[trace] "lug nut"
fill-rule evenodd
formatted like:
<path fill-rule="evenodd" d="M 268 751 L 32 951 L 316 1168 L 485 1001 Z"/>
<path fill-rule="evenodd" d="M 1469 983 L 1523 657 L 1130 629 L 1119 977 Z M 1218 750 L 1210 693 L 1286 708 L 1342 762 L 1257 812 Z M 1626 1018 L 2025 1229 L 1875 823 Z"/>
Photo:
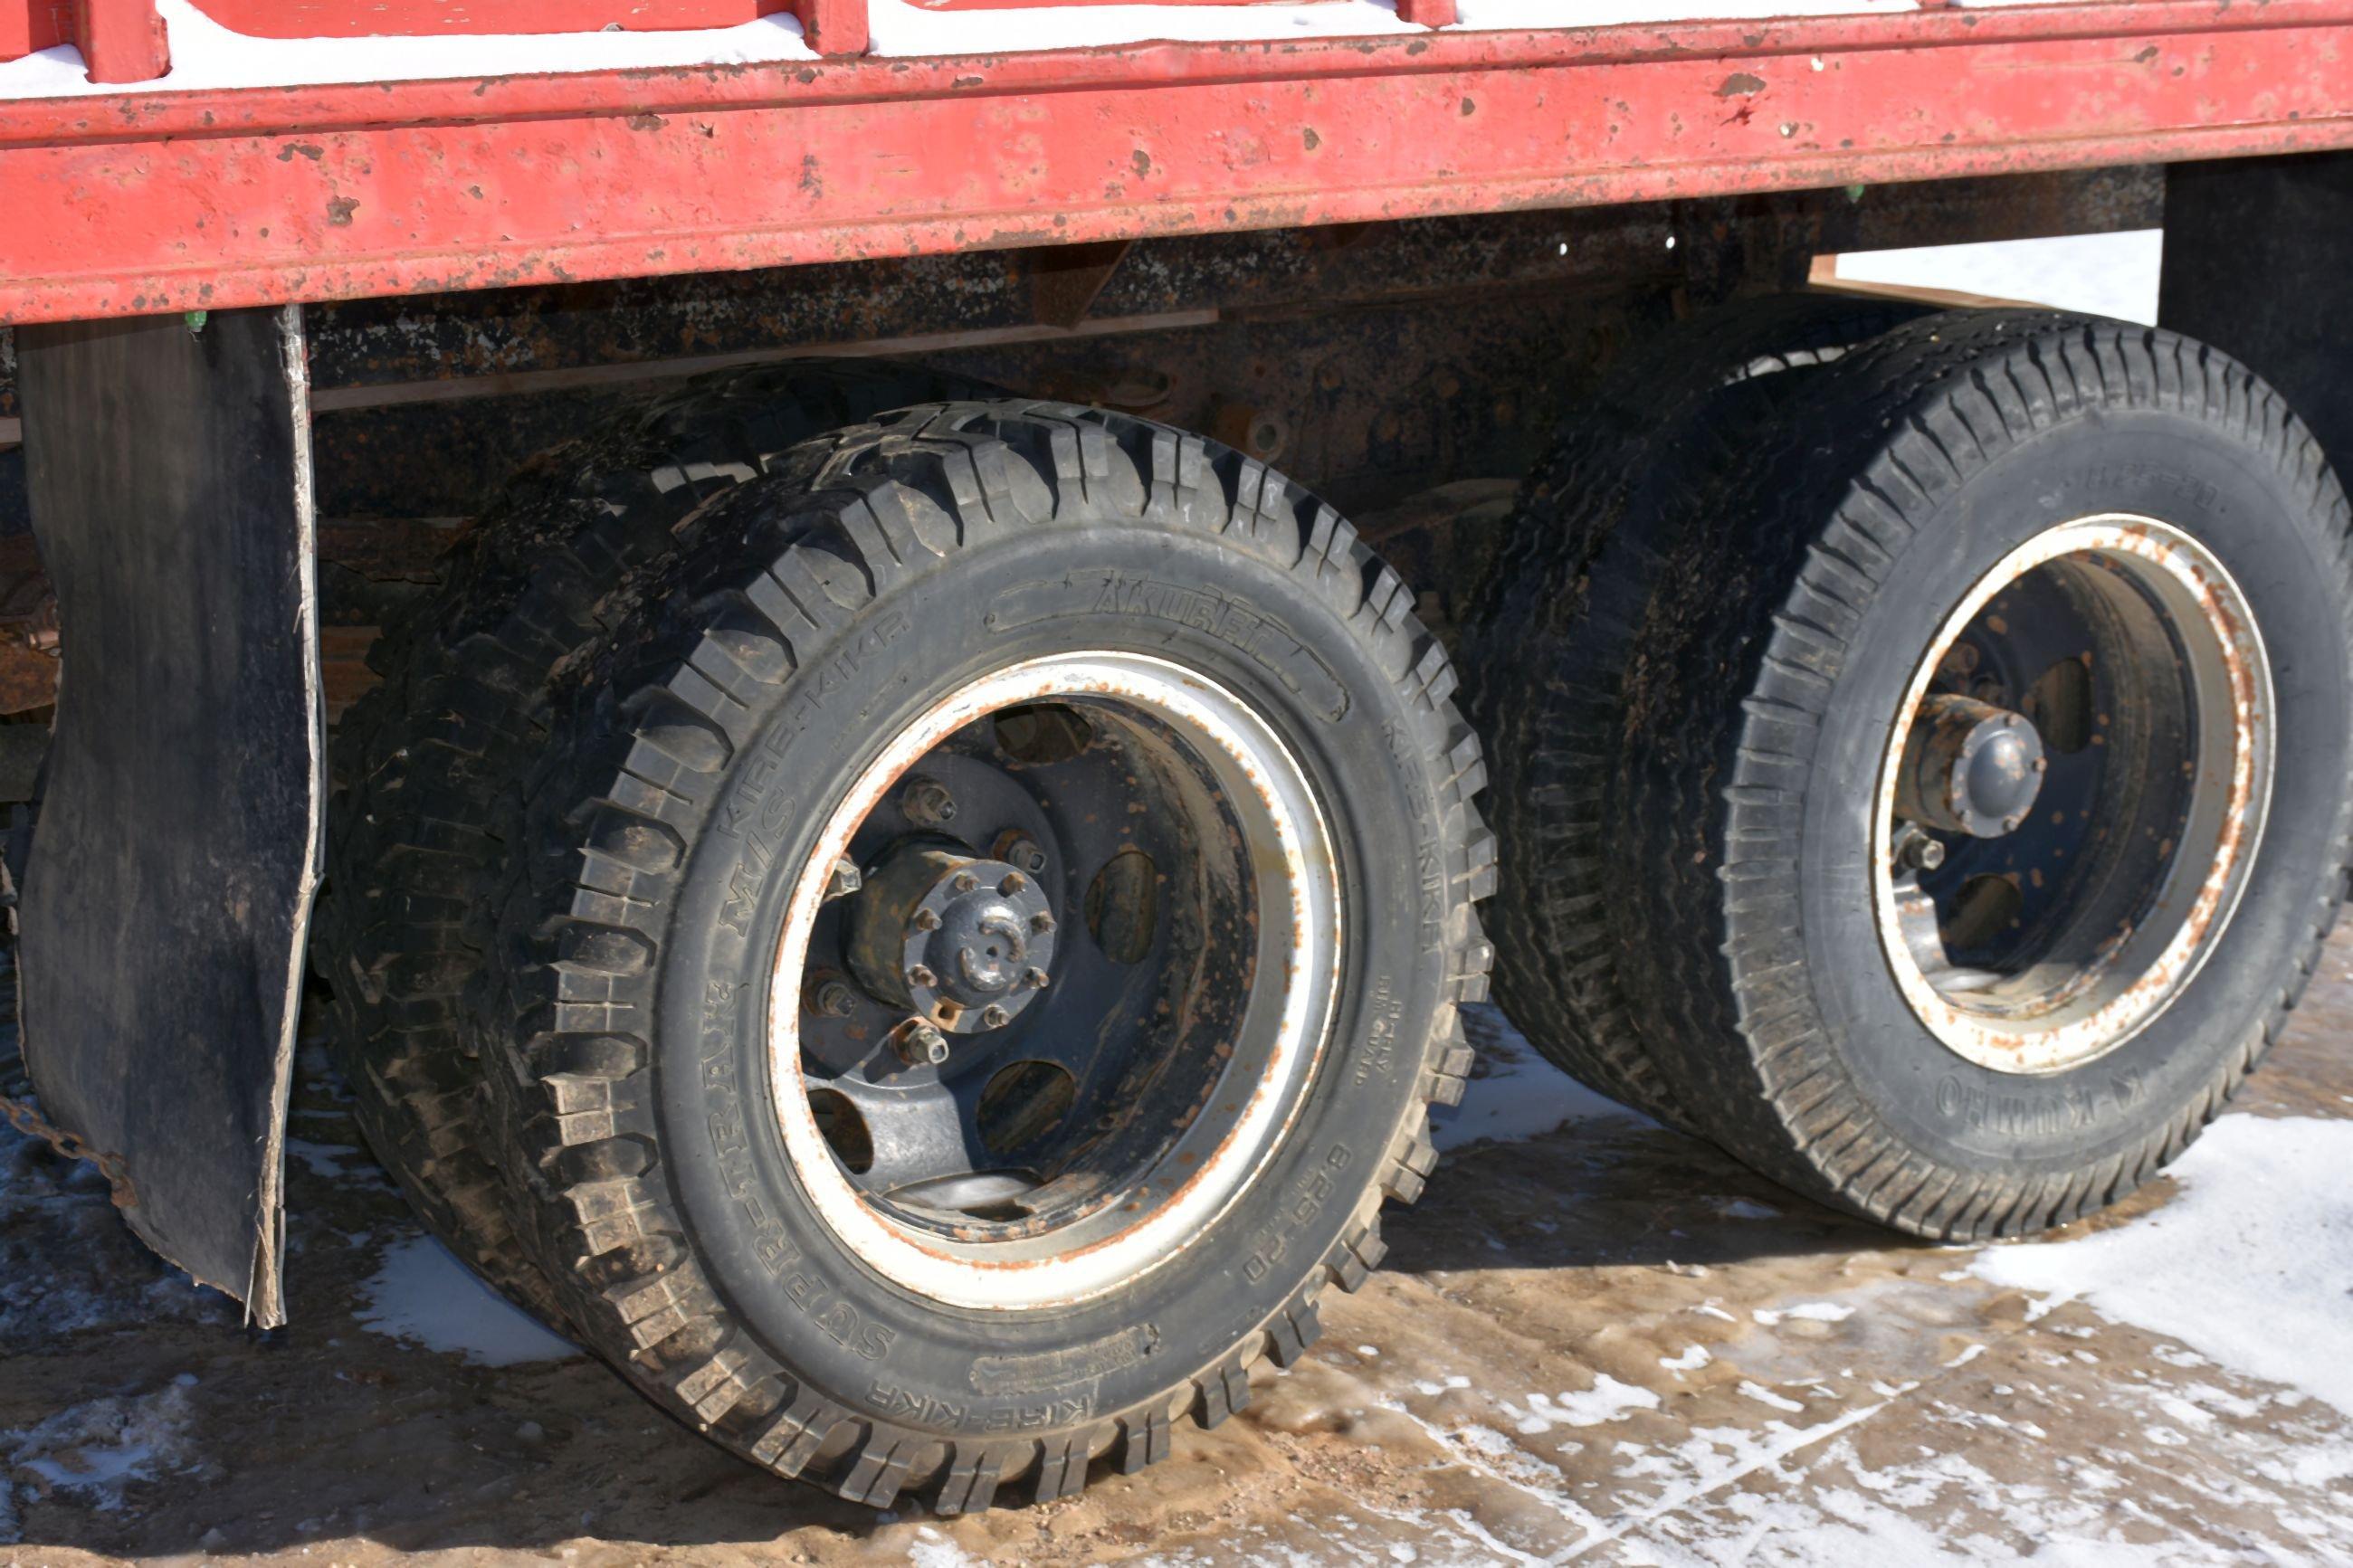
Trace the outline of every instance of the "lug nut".
<path fill-rule="evenodd" d="M 926 965 L 916 964 L 909 967 L 905 973 L 911 985 L 920 988 L 931 988 L 936 984 L 936 976 Z"/>
<path fill-rule="evenodd" d="M 849 1016 L 856 1008 L 856 994 L 850 985 L 839 976 L 823 976 L 810 985 L 805 999 L 808 1010 L 820 1016 L 840 1018 Z"/>
<path fill-rule="evenodd" d="M 896 1045 L 899 1055 L 907 1065 L 938 1067 L 946 1061 L 950 1053 L 948 1042 L 939 1030 L 929 1023 L 915 1019 L 897 1032 Z"/>
<path fill-rule="evenodd" d="M 902 814 L 916 826 L 928 829 L 941 829 L 955 816 L 957 808 L 955 799 L 946 787 L 937 780 L 924 774 L 910 780 L 901 794 L 900 804 Z"/>
<path fill-rule="evenodd" d="M 916 931 L 929 931 L 937 930 L 942 922 L 940 915 L 934 910 L 923 908 L 916 910 L 910 922 Z"/>
<path fill-rule="evenodd" d="M 953 878 L 951 886 L 957 894 L 967 894 L 976 890 L 979 885 L 977 877 L 969 871 L 960 871 Z"/>
<path fill-rule="evenodd" d="M 1947 852 L 1945 845 L 1940 841 L 1925 834 L 1917 834 L 1905 840 L 1899 849 L 1898 858 L 1906 868 L 1916 870 L 1935 870 L 1944 863 Z"/>
<path fill-rule="evenodd" d="M 1041 911 L 1031 917 L 1030 924 L 1032 931 L 1042 933 L 1055 930 L 1056 922 L 1054 916 L 1050 912 Z"/>
<path fill-rule="evenodd" d="M 984 1009 L 982 1015 L 982 1021 L 987 1027 L 993 1028 L 1002 1027 L 1009 1021 L 1010 1016 L 1007 1009 L 1001 1005 L 992 1004 Z"/>
<path fill-rule="evenodd" d="M 997 890 L 1002 895 L 1009 898 L 1022 892 L 1028 886 L 1028 879 L 1020 872 L 1008 872 L 999 882 Z"/>
<path fill-rule="evenodd" d="M 1032 875 L 1043 874 L 1049 862 L 1046 853 L 1036 842 L 1014 830 L 1000 836 L 996 858 Z"/>
<path fill-rule="evenodd" d="M 1046 970 L 1037 967 L 1029 969 L 1025 977 L 1027 984 L 1033 989 L 1045 989 L 1050 982 L 1050 977 Z"/>
<path fill-rule="evenodd" d="M 862 874 L 855 863 L 845 857 L 838 858 L 829 874 L 824 900 L 828 901 L 859 892 L 862 886 Z"/>

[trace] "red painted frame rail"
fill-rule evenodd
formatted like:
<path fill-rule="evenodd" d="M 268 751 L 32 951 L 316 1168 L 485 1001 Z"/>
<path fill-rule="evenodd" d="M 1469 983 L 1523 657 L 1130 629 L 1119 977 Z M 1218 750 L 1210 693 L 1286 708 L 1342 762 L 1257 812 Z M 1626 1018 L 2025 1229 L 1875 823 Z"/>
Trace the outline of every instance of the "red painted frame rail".
<path fill-rule="evenodd" d="M 863 59 L 775 66 L 0 102 L 0 321 L 68 319 L 1226 229 L 1551 206 L 2353 145 L 2353 0 L 2096 0 L 1994 10 L 1240 45 L 1176 45 L 931 60 Z"/>

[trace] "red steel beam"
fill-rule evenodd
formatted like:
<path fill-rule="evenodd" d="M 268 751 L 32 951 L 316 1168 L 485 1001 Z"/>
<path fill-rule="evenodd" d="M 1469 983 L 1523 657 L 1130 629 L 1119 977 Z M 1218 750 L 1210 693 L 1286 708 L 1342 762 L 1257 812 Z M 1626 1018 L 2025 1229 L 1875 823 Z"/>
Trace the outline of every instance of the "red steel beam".
<path fill-rule="evenodd" d="M 1990 10 L 1372 39 L 1151 47 L 937 60 L 876 60 L 0 104 L 0 321 L 64 319 L 1243 228 L 2353 146 L 2353 0 L 2107 0 Z"/>

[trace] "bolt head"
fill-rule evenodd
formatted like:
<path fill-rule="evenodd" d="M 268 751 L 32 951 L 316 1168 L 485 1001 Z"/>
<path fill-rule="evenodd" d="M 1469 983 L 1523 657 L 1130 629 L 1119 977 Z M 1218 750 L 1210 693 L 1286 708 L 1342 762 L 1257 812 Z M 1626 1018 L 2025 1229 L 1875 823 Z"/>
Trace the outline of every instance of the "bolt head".
<path fill-rule="evenodd" d="M 991 1028 L 1001 1027 L 1009 1021 L 1010 1016 L 1007 1009 L 1000 1005 L 992 1004 L 983 1010 L 982 1020 L 985 1026 Z"/>
<path fill-rule="evenodd" d="M 1048 863 L 1048 858 L 1042 849 L 1031 847 L 1021 857 L 1023 863 L 1028 870 L 1033 874 L 1044 872 Z"/>
<path fill-rule="evenodd" d="M 945 1062 L 950 1053 L 948 1042 L 939 1030 L 928 1023 L 918 1021 L 898 1032 L 898 1050 L 902 1059 L 910 1066 L 940 1066 Z"/>
<path fill-rule="evenodd" d="M 917 988 L 929 988 L 936 984 L 936 976 L 926 965 L 916 964 L 909 967 L 906 973 L 909 983 Z"/>
<path fill-rule="evenodd" d="M 968 871 L 958 871 L 953 879 L 951 885 L 955 893 L 967 894 L 976 890 L 979 885 L 977 877 Z"/>
<path fill-rule="evenodd" d="M 1050 931 L 1055 929 L 1057 921 L 1050 912 L 1041 911 L 1032 917 L 1030 923 L 1032 931 L 1039 932 Z"/>
<path fill-rule="evenodd" d="M 824 1016 L 847 1017 L 856 1010 L 856 994 L 847 982 L 838 977 L 820 981 L 808 994 L 807 1002 L 811 1011 Z"/>
<path fill-rule="evenodd" d="M 911 923 L 916 931 L 929 931 L 937 930 L 942 922 L 941 917 L 936 910 L 927 908 L 916 910 Z"/>
<path fill-rule="evenodd" d="M 1025 890 L 1028 886 L 1028 879 L 1020 873 L 1016 871 L 1008 873 L 1000 881 L 997 891 L 1007 897 L 1012 897 Z"/>
<path fill-rule="evenodd" d="M 1033 967 L 1028 970 L 1025 979 L 1028 985 L 1034 989 L 1045 989 L 1050 983 L 1050 977 L 1046 970 L 1037 967 Z"/>

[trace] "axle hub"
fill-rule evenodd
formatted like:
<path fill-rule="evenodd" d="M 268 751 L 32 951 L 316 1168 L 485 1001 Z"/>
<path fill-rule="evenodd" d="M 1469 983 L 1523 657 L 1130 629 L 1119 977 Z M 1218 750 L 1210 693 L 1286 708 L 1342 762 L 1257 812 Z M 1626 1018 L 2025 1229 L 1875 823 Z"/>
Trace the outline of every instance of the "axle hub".
<path fill-rule="evenodd" d="M 2001 837 L 2021 826 L 2036 799 L 2047 764 L 2040 734 L 2025 717 L 1958 694 L 1936 694 L 1925 699 L 1912 726 L 1897 785 L 1897 812 L 1924 827 L 1988 838 Z"/>
<path fill-rule="evenodd" d="M 1055 922 L 1046 894 L 1031 876 L 1005 861 L 974 857 L 953 846 L 911 840 L 892 849 L 856 897 L 849 931 L 849 964 L 863 986 L 877 997 L 930 1020 L 943 1030 L 965 1034 L 1006 1026 L 1044 989 L 1050 977 Z"/>

